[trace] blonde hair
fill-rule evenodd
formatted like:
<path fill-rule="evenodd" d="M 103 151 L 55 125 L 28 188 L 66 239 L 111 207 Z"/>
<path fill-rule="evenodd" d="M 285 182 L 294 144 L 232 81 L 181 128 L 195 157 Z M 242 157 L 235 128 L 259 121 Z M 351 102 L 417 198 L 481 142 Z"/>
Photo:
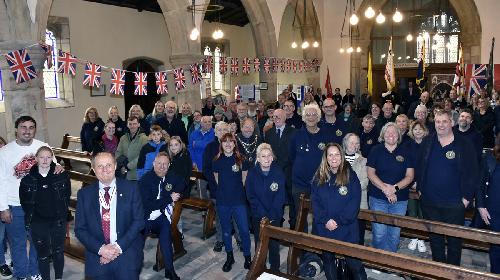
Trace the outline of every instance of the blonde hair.
<path fill-rule="evenodd" d="M 83 121 L 86 123 L 89 123 L 90 121 L 90 117 L 89 119 L 88 115 L 90 111 L 94 111 L 95 113 L 95 118 L 98 119 L 99 117 L 99 115 L 96 108 L 94 107 L 88 107 L 85 112 Z"/>
<path fill-rule="evenodd" d="M 266 143 L 263 143 L 259 145 L 256 150 L 256 158 L 255 162 L 257 163 L 257 159 L 264 150 L 268 150 L 270 151 L 274 161 L 275 157 L 275 156 L 271 146 L 270 145 Z"/>
<path fill-rule="evenodd" d="M 321 162 L 319 166 L 314 175 L 313 180 L 318 182 L 319 185 L 325 184 L 331 180 L 331 170 L 329 166 L 327 157 L 328 155 L 328 150 L 333 147 L 337 148 L 341 156 L 341 161 L 338 169 L 336 175 L 335 186 L 345 186 L 349 183 L 350 177 L 350 171 L 349 173 L 350 166 L 345 159 L 345 155 L 343 149 L 339 144 L 335 143 L 330 143 L 326 145 L 323 153 Z"/>
<path fill-rule="evenodd" d="M 389 127 L 393 127 L 395 128 L 398 135 L 398 139 L 397 144 L 400 144 L 402 140 L 402 135 L 401 131 L 397 125 L 393 122 L 388 122 L 382 127 L 378 140 L 381 143 L 385 142 L 384 141 L 384 137 L 386 132 Z"/>
<path fill-rule="evenodd" d="M 135 104 L 131 106 L 129 110 L 129 114 L 127 115 L 131 116 L 131 114 L 132 110 L 138 108 L 140 112 L 139 115 L 139 119 L 143 119 L 144 117 L 144 112 L 141 107 L 140 105 L 136 104 Z"/>
<path fill-rule="evenodd" d="M 178 154 L 180 154 L 186 151 L 186 146 L 183 142 L 179 136 L 171 136 L 168 142 L 168 152 L 171 158 L 173 158 L 174 154 L 171 152 L 170 147 L 170 142 L 173 140 L 175 140 L 180 143 L 181 149 Z"/>

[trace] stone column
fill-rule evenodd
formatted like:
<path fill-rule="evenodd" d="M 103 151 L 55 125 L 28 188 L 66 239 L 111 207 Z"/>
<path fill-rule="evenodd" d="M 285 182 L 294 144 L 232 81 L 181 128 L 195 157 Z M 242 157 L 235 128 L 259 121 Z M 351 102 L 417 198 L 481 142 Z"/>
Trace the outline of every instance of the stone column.
<path fill-rule="evenodd" d="M 28 53 L 35 68 L 39 74 L 38 78 L 19 84 L 17 84 L 4 56 L 0 58 L 0 68 L 2 72 L 2 84 L 5 94 L 4 98 L 5 112 L 5 118 L 8 141 L 15 139 L 15 129 L 14 124 L 16 119 L 23 115 L 31 115 L 37 122 L 37 127 L 36 138 L 42 141 L 48 142 L 47 112 L 46 114 L 42 71 L 45 58 L 45 52 L 38 45 L 27 48 Z M 0 42 L 0 53 L 6 53 L 15 50 L 21 49 L 33 44 L 34 42 L 7 41 L 9 42 Z M 66 125 L 62 123 L 53 125 Z"/>
<path fill-rule="evenodd" d="M 266 102 L 264 103 L 268 103 L 275 102 L 277 99 L 276 95 L 277 91 L 277 73 L 272 72 L 268 74 L 269 73 L 265 73 L 265 71 L 261 70 L 259 74 L 259 81 L 262 82 L 266 82 L 267 84 L 267 90 L 261 90 L 260 93 L 260 98 Z"/>
<path fill-rule="evenodd" d="M 174 85 L 169 92 L 176 91 L 175 95 L 169 94 L 168 99 L 174 95 L 175 100 L 179 107 L 186 102 L 191 103 L 193 110 L 197 109 L 201 109 L 200 84 L 193 85 L 191 81 L 191 76 L 190 69 L 189 65 L 196 62 L 200 63 L 204 56 L 199 54 L 186 53 L 188 54 L 172 55 L 170 57 L 170 61 L 173 69 L 180 67 L 183 67 L 186 79 L 186 87 L 184 90 L 177 92 Z M 173 74 L 172 79 L 173 81 Z"/>

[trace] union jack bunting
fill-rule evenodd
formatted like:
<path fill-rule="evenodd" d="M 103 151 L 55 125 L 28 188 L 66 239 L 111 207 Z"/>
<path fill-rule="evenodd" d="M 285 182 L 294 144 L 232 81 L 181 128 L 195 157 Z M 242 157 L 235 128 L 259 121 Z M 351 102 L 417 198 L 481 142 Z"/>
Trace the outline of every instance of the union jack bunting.
<path fill-rule="evenodd" d="M 167 77 L 167 73 L 165 72 L 157 72 L 156 74 L 155 72 L 157 90 L 157 94 L 161 95 L 165 95 L 168 94 Z"/>
<path fill-rule="evenodd" d="M 100 87 L 101 73 L 101 66 L 96 64 L 90 63 L 86 63 L 84 71 L 84 77 L 83 84 L 84 86 L 95 87 L 99 88 Z"/>
<path fill-rule="evenodd" d="M 271 67 L 270 58 L 266 57 L 264 57 L 264 62 L 263 66 L 265 73 L 270 73 L 271 69 Z"/>
<path fill-rule="evenodd" d="M 297 71 L 297 63 L 299 63 L 295 60 L 292 60 L 292 67 L 293 73 L 296 73 Z"/>
<path fill-rule="evenodd" d="M 250 63 L 249 58 L 245 57 L 244 59 L 243 57 L 242 68 L 242 73 L 245 74 L 249 74 L 250 72 Z"/>
<path fill-rule="evenodd" d="M 76 74 L 76 63 L 78 62 L 77 58 L 69 53 L 59 50 L 58 61 L 58 70 L 56 70 L 60 73 L 66 74 L 70 74 L 73 76 L 77 75 Z"/>
<path fill-rule="evenodd" d="M 290 72 L 291 70 L 291 66 L 292 62 L 291 59 L 286 59 L 286 69 L 285 67 L 286 72 Z"/>
<path fill-rule="evenodd" d="M 37 78 L 37 74 L 35 69 L 29 56 L 26 49 L 19 50 L 15 50 L 4 55 L 15 79 L 17 84 L 25 82 L 29 80 Z"/>
<path fill-rule="evenodd" d="M 280 69 L 282 73 L 286 71 L 286 66 L 287 60 L 285 59 L 281 59 L 280 62 Z"/>
<path fill-rule="evenodd" d="M 201 82 L 202 79 L 200 73 L 199 68 L 199 64 L 197 63 L 195 63 L 190 65 L 191 78 L 192 84 L 196 84 L 200 82 Z"/>
<path fill-rule="evenodd" d="M 185 89 L 186 85 L 186 82 L 183 68 L 176 68 L 178 69 L 174 69 L 174 78 L 176 90 L 179 91 Z"/>
<path fill-rule="evenodd" d="M 238 76 L 239 68 L 239 63 L 238 58 L 232 57 L 231 60 L 231 75 L 233 75 Z"/>
<path fill-rule="evenodd" d="M 280 66 L 280 62 L 278 58 L 273 58 L 272 61 L 272 71 L 276 73 L 277 72 L 279 71 Z"/>
<path fill-rule="evenodd" d="M 221 75 L 222 75 L 226 74 L 228 67 L 227 62 L 227 58 L 225 57 L 221 57 L 219 61 L 219 71 Z"/>
<path fill-rule="evenodd" d="M 53 68 L 52 67 L 53 65 L 52 46 L 45 44 L 41 43 L 40 46 L 45 52 L 47 65 L 47 69 Z"/>
<path fill-rule="evenodd" d="M 134 87 L 135 85 L 134 95 L 147 95 L 147 73 L 139 72 L 134 72 L 135 76 Z"/>
<path fill-rule="evenodd" d="M 468 99 L 469 98 L 476 93 L 479 94 L 480 90 L 486 88 L 487 84 L 487 70 L 488 64 L 466 64 L 465 71 L 465 86 Z"/>
<path fill-rule="evenodd" d="M 207 56 L 204 58 L 203 65 L 203 73 L 207 74 L 208 73 L 212 73 L 213 64 L 213 60 L 212 56 Z"/>
<path fill-rule="evenodd" d="M 301 60 L 299 62 L 299 67 L 298 69 L 299 73 L 305 72 L 304 71 L 304 62 L 305 61 Z"/>
<path fill-rule="evenodd" d="M 119 95 L 124 95 L 125 75 L 125 71 L 124 71 L 120 69 L 116 69 L 112 68 L 111 77 L 111 83 L 110 94 Z"/>
<path fill-rule="evenodd" d="M 260 59 L 256 57 L 255 59 L 254 57 L 254 71 L 256 72 L 260 72 Z"/>

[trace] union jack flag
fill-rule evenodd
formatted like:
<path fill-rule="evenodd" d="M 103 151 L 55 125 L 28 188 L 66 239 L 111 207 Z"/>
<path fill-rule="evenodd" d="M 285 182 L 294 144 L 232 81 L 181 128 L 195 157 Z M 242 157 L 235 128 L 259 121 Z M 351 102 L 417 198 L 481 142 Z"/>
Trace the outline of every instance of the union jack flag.
<path fill-rule="evenodd" d="M 264 57 L 264 63 L 263 65 L 265 73 L 270 73 L 271 69 L 271 67 L 270 58 L 266 57 Z"/>
<path fill-rule="evenodd" d="M 100 87 L 101 73 L 101 66 L 96 64 L 90 63 L 86 63 L 84 71 L 84 76 L 83 85 L 86 86 L 95 87 L 99 88 Z"/>
<path fill-rule="evenodd" d="M 76 63 L 78 62 L 77 58 L 69 53 L 59 50 L 58 61 L 58 71 L 59 73 L 70 74 L 74 76 L 76 75 Z"/>
<path fill-rule="evenodd" d="M 242 68 L 242 73 L 245 74 L 249 74 L 250 72 L 250 63 L 249 58 L 245 57 L 244 59 L 243 57 Z"/>
<path fill-rule="evenodd" d="M 213 64 L 213 60 L 212 56 L 206 56 L 203 61 L 203 73 L 207 74 L 208 73 L 212 73 Z"/>
<path fill-rule="evenodd" d="M 287 59 L 281 59 L 280 62 L 280 68 L 282 73 L 286 71 L 286 69 Z"/>
<path fill-rule="evenodd" d="M 468 98 L 475 94 L 475 93 L 479 94 L 480 90 L 486 88 L 487 84 L 487 64 L 466 64 L 465 73 L 465 85 L 466 91 Z"/>
<path fill-rule="evenodd" d="M 301 60 L 299 62 L 299 67 L 298 69 L 300 73 L 304 72 L 304 62 L 305 61 Z"/>
<path fill-rule="evenodd" d="M 174 69 L 174 79 L 177 92 L 178 91 L 185 89 L 186 85 L 186 82 L 183 68 L 176 68 L 178 69 Z"/>
<path fill-rule="evenodd" d="M 231 75 L 235 75 L 238 76 L 239 68 L 239 63 L 238 58 L 232 57 L 231 60 Z"/>
<path fill-rule="evenodd" d="M 135 85 L 134 95 L 147 95 L 147 73 L 139 72 L 134 72 L 135 76 L 134 87 Z"/>
<path fill-rule="evenodd" d="M 157 72 L 156 74 L 155 72 L 157 90 L 157 94 L 161 95 L 165 95 L 168 94 L 167 77 L 167 73 L 165 72 Z"/>
<path fill-rule="evenodd" d="M 292 63 L 291 59 L 287 59 L 286 62 L 286 72 L 290 72 L 291 71 L 291 67 Z"/>
<path fill-rule="evenodd" d="M 199 64 L 197 63 L 193 63 L 195 64 L 191 64 L 190 67 L 191 76 L 192 84 L 196 84 L 200 82 L 201 82 L 202 79 L 200 73 L 199 68 Z"/>
<path fill-rule="evenodd" d="M 47 69 L 48 69 L 52 68 L 53 64 L 52 46 L 45 44 L 41 43 L 40 46 L 45 52 L 47 64 Z"/>
<path fill-rule="evenodd" d="M 219 71 L 221 75 L 222 75 L 226 74 L 228 67 L 227 62 L 227 58 L 225 57 L 221 57 L 219 61 Z"/>
<path fill-rule="evenodd" d="M 277 58 L 273 58 L 273 60 L 272 65 L 273 63 L 272 69 L 273 67 L 272 71 L 276 73 L 277 72 L 279 71 L 280 63 L 279 59 Z"/>
<path fill-rule="evenodd" d="M 255 59 L 254 57 L 254 71 L 256 72 L 260 72 L 260 59 L 256 57 Z"/>
<path fill-rule="evenodd" d="M 293 73 L 296 73 L 297 71 L 297 67 L 298 61 L 294 60 L 292 60 L 292 65 Z"/>
<path fill-rule="evenodd" d="M 124 95 L 125 75 L 125 71 L 124 71 L 120 69 L 116 69 L 112 68 L 111 83 L 110 94 L 119 95 Z"/>
<path fill-rule="evenodd" d="M 15 79 L 17 84 L 25 82 L 29 80 L 37 78 L 37 74 L 35 69 L 29 56 L 26 49 L 22 49 L 20 50 L 16 50 L 8 53 L 4 55 L 7 61 Z"/>

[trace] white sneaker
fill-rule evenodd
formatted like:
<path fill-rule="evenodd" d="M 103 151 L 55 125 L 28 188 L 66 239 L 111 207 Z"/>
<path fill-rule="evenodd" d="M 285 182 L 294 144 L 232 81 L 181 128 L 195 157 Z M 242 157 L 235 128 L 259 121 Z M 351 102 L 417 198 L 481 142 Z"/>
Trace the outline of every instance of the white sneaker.
<path fill-rule="evenodd" d="M 381 271 L 374 269 L 371 270 L 371 271 L 376 274 L 381 274 Z"/>
<path fill-rule="evenodd" d="M 422 253 L 426 252 L 426 248 L 427 250 L 424 240 L 418 240 L 418 250 L 421 254 Z"/>
<path fill-rule="evenodd" d="M 416 249 L 417 248 L 417 244 L 419 240 L 417 239 L 411 239 L 410 243 L 408 245 L 408 249 L 412 250 L 412 251 Z"/>
<path fill-rule="evenodd" d="M 35 275 L 31 276 L 31 280 L 43 280 L 40 274 Z"/>

